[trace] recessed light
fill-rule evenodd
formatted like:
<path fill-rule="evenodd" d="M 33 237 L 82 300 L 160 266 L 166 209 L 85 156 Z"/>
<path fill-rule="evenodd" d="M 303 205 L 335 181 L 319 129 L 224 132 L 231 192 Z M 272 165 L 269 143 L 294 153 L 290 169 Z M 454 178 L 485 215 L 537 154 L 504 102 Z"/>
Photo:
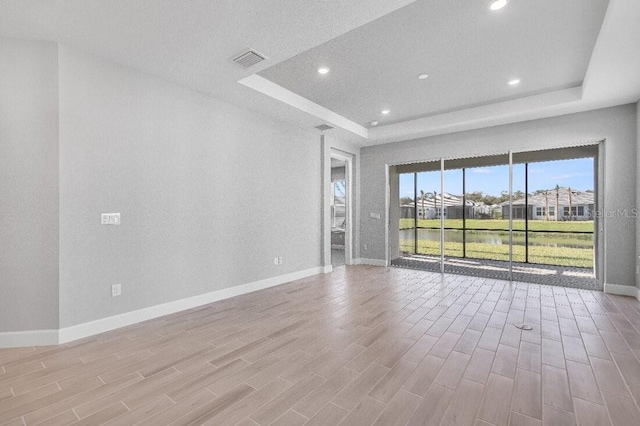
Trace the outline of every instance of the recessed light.
<path fill-rule="evenodd" d="M 390 113 L 390 110 L 389 109 L 385 109 L 381 111 L 381 114 L 386 115 Z"/>
<path fill-rule="evenodd" d="M 496 0 L 492 2 L 491 2 L 489 6 L 489 9 L 493 11 L 495 11 L 499 10 L 503 8 L 507 5 L 507 0 Z"/>
<path fill-rule="evenodd" d="M 373 126 L 377 126 L 379 123 L 379 121 L 375 120 L 374 120 L 370 122 L 370 125 Z"/>
<path fill-rule="evenodd" d="M 417 78 L 421 80 L 427 79 L 430 76 L 426 73 L 422 73 L 418 75 Z"/>
<path fill-rule="evenodd" d="M 325 74 L 329 73 L 330 69 L 327 67 L 319 67 L 317 70 L 318 73 L 321 74 Z"/>
<path fill-rule="evenodd" d="M 520 79 L 513 79 L 509 81 L 508 84 L 512 86 L 518 85 L 521 81 Z"/>

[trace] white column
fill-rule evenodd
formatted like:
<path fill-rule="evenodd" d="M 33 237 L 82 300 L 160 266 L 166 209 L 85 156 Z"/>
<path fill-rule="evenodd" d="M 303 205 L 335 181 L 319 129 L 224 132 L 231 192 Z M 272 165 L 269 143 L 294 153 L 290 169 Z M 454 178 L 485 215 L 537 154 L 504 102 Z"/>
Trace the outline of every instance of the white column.
<path fill-rule="evenodd" d="M 444 158 L 441 158 L 441 219 L 441 233 L 440 237 L 441 257 L 440 265 L 441 273 L 444 273 L 445 245 L 444 222 L 445 219 L 444 214 L 444 165 L 445 161 Z"/>
<path fill-rule="evenodd" d="M 513 246 L 513 181 L 513 153 L 509 150 L 509 279 L 512 280 Z M 525 210 L 526 212 L 526 205 Z"/>

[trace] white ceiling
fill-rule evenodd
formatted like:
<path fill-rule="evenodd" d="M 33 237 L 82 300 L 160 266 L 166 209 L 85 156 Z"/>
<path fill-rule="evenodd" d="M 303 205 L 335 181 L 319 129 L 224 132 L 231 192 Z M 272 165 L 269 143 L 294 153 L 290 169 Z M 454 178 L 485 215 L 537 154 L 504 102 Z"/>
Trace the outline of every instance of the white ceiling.
<path fill-rule="evenodd" d="M 337 128 L 327 132 L 363 146 L 429 135 L 489 126 L 637 101 L 640 95 L 640 0 L 611 0 L 599 31 L 606 0 L 511 0 L 505 9 L 493 15 L 486 10 L 488 0 L 399 0 L 223 0 L 209 1 L 147 0 L 0 0 L 0 36 L 60 42 L 99 57 L 176 83 L 306 129 L 327 122 Z M 246 71 L 227 60 L 249 46 L 270 58 Z M 324 81 L 318 81 L 315 71 L 320 60 L 333 69 Z M 504 81 L 516 75 L 522 79 L 521 86 L 509 88 Z M 384 106 L 393 109 L 387 120 L 374 115 Z M 368 129 L 363 125 L 371 119 L 380 119 L 380 126 Z M 420 82 L 414 76 L 423 70 L 432 76 Z"/>
<path fill-rule="evenodd" d="M 512 1 L 506 8 L 495 12 L 488 10 L 486 1 L 471 0 L 441 1 L 418 0 L 414 3 L 260 72 L 261 76 L 366 127 L 371 120 L 378 120 L 381 125 L 497 102 L 508 99 L 581 86 L 609 0 L 562 0 Z M 327 75 L 318 74 L 317 69 L 321 65 L 331 68 Z M 512 87 L 506 83 L 513 78 L 521 78 L 521 84 Z M 379 113 L 387 107 L 392 112 L 384 117 Z M 424 72 L 430 77 L 421 81 L 417 75 Z"/>

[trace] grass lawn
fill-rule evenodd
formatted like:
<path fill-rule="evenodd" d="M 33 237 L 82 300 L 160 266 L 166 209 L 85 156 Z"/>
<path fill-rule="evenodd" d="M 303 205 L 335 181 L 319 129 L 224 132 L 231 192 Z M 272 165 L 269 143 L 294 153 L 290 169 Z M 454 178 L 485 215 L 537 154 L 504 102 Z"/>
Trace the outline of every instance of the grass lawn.
<path fill-rule="evenodd" d="M 529 230 L 536 231 L 554 231 L 577 232 L 593 232 L 594 228 L 593 221 L 559 221 L 529 220 Z M 466 219 L 466 226 L 467 230 L 482 229 L 503 230 L 508 231 L 509 227 L 509 221 L 502 219 Z M 418 227 L 440 228 L 440 219 L 418 219 Z M 462 229 L 462 219 L 445 219 L 445 228 L 451 228 Z M 400 219 L 399 229 L 414 228 L 414 219 Z M 525 221 L 521 219 L 513 219 L 513 230 L 525 230 Z"/>
<path fill-rule="evenodd" d="M 551 247 L 529 246 L 529 262 L 542 264 L 579 267 L 593 267 L 593 249 L 572 248 L 564 247 Z M 500 260 L 509 261 L 509 250 L 508 245 L 476 243 L 466 243 L 466 258 Z M 418 254 L 440 256 L 440 241 L 418 240 Z M 462 257 L 462 243 L 445 242 L 445 256 Z M 513 245 L 513 262 L 525 262 L 525 246 Z M 400 251 L 413 252 L 413 240 L 400 240 Z"/>

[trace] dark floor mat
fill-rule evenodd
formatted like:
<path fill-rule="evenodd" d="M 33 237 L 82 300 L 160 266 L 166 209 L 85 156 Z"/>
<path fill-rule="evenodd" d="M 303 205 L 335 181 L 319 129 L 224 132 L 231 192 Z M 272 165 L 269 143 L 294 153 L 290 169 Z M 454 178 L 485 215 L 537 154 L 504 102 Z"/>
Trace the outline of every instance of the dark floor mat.
<path fill-rule="evenodd" d="M 528 264 L 514 262 L 511 280 L 515 281 L 593 290 L 603 290 L 594 275 L 592 269 L 549 265 Z M 506 280 L 510 280 L 509 273 L 509 263 L 502 261 L 454 258 L 446 257 L 445 262 L 445 272 L 456 274 Z M 436 257 L 411 255 L 398 258 L 391 262 L 392 266 L 430 271 L 440 272 L 440 258 Z"/>

